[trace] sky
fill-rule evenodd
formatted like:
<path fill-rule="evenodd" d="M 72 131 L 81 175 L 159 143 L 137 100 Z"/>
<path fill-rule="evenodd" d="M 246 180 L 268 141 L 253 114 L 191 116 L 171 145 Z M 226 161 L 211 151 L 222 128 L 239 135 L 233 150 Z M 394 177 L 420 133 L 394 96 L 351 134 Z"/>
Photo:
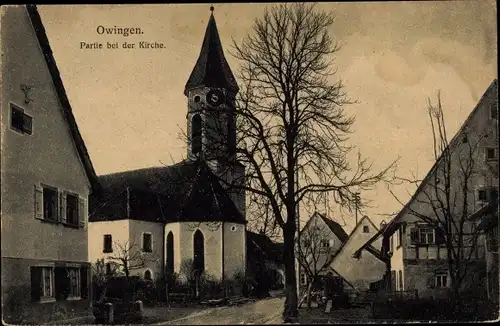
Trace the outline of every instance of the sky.
<path fill-rule="evenodd" d="M 430 126 L 425 108 L 428 98 L 434 99 L 440 90 L 448 133 L 454 134 L 497 75 L 497 49 L 496 6 L 493 0 L 483 1 L 454 1 L 317 3 L 317 9 L 333 12 L 335 19 L 329 34 L 342 46 L 335 59 L 338 78 L 344 83 L 347 94 L 358 102 L 345 109 L 356 117 L 349 143 L 357 147 L 363 156 L 369 159 L 375 171 L 384 168 L 400 156 L 397 172 L 399 176 L 422 178 L 432 166 L 433 160 Z M 152 5 L 43 5 L 38 7 L 75 116 L 95 169 L 98 175 L 121 171 L 176 163 L 186 156 L 186 147 L 180 134 L 186 127 L 187 100 L 182 91 L 197 59 L 210 13 L 210 4 L 156 4 Z M 226 57 L 233 71 L 237 71 L 239 62 L 230 55 L 233 40 L 239 44 L 251 31 L 254 20 L 262 15 L 265 8 L 273 4 L 216 4 L 214 14 Z M 367 214 L 377 225 L 402 207 L 382 184 L 373 191 L 360 194 L 371 203 L 361 214 Z M 350 231 L 355 224 L 354 213 L 340 211 L 330 202 L 329 215 Z M 141 35 L 99 35 L 98 26 L 141 28 Z M 141 41 L 160 42 L 166 46 L 162 49 L 121 49 L 122 42 L 137 43 Z M 81 49 L 81 42 L 103 44 L 104 49 Z M 107 49 L 106 42 L 119 42 L 119 49 Z M 411 196 L 408 192 L 399 190 L 400 200 L 405 201 Z M 307 220 L 307 214 L 302 207 L 301 220 Z"/>

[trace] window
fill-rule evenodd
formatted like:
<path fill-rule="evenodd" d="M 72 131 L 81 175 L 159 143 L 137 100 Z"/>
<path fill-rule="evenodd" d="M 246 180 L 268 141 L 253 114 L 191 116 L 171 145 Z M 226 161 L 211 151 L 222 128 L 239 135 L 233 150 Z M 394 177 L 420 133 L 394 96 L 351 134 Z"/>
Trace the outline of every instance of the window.
<path fill-rule="evenodd" d="M 436 273 L 434 278 L 435 280 L 435 287 L 439 288 L 443 288 L 447 287 L 447 274 L 445 273 Z"/>
<path fill-rule="evenodd" d="M 152 235 L 149 233 L 143 233 L 143 251 L 146 252 L 152 252 Z"/>
<path fill-rule="evenodd" d="M 477 193 L 478 202 L 479 201 L 486 201 L 487 199 L 487 193 L 485 189 L 479 189 Z"/>
<path fill-rule="evenodd" d="M 490 108 L 490 119 L 497 119 L 498 117 L 498 110 L 496 105 L 491 105 Z"/>
<path fill-rule="evenodd" d="M 43 216 L 44 220 L 57 221 L 58 196 L 58 193 L 56 189 L 47 187 L 43 187 Z"/>
<path fill-rule="evenodd" d="M 111 275 L 113 271 L 112 268 L 111 263 L 106 263 L 106 275 Z"/>
<path fill-rule="evenodd" d="M 42 267 L 34 266 L 30 268 L 31 276 L 31 293 L 33 301 L 51 301 L 55 300 L 54 291 L 54 267 Z"/>
<path fill-rule="evenodd" d="M 363 233 L 369 233 L 369 226 L 365 225 L 364 227 L 363 225 Z"/>
<path fill-rule="evenodd" d="M 53 296 L 53 292 L 54 276 L 53 274 L 54 272 L 52 267 L 46 267 L 42 268 L 42 298 L 52 298 Z"/>
<path fill-rule="evenodd" d="M 200 152 L 202 147 L 202 120 L 200 115 L 199 114 L 195 114 L 192 119 L 191 127 L 191 131 L 192 153 L 196 154 Z"/>
<path fill-rule="evenodd" d="M 321 249 L 322 248 L 328 248 L 330 245 L 330 243 L 328 239 L 322 239 L 320 242 Z"/>
<path fill-rule="evenodd" d="M 77 226 L 79 225 L 79 212 L 78 208 L 79 204 L 79 197 L 71 194 L 67 194 L 66 197 L 66 220 L 67 224 Z"/>
<path fill-rule="evenodd" d="M 16 131 L 25 134 L 31 135 L 32 133 L 32 117 L 24 113 L 23 109 L 20 108 L 12 104 L 11 105 L 11 128 Z"/>
<path fill-rule="evenodd" d="M 403 230 L 401 226 L 398 230 L 397 243 L 397 248 L 401 247 L 402 243 L 403 235 Z"/>
<path fill-rule="evenodd" d="M 148 280 L 152 280 L 151 270 L 150 272 L 150 270 L 146 270 L 144 274 L 144 279 Z"/>
<path fill-rule="evenodd" d="M 392 235 L 389 239 L 389 251 L 392 252 L 393 252 L 393 237 Z"/>
<path fill-rule="evenodd" d="M 300 278 L 300 283 L 301 285 L 305 285 L 307 284 L 307 280 L 306 275 L 305 273 L 301 273 Z"/>
<path fill-rule="evenodd" d="M 484 188 L 479 188 L 477 191 L 477 201 L 482 202 L 493 201 L 498 200 L 498 189 L 495 187 L 482 187 Z"/>
<path fill-rule="evenodd" d="M 497 158 L 497 149 L 494 147 L 487 147 L 486 149 L 485 147 L 486 155 L 486 160 L 489 161 L 496 160 Z"/>
<path fill-rule="evenodd" d="M 435 231 L 433 228 L 427 227 L 420 227 L 419 230 L 419 239 L 421 244 L 434 244 L 435 242 Z"/>
<path fill-rule="evenodd" d="M 68 268 L 69 282 L 69 298 L 80 298 L 81 296 L 81 286 L 80 269 L 78 268 Z"/>
<path fill-rule="evenodd" d="M 112 245 L 112 235 L 108 234 L 107 234 L 105 235 L 104 236 L 104 242 L 103 253 L 109 253 L 113 252 Z"/>
<path fill-rule="evenodd" d="M 400 270 L 398 271 L 399 285 L 399 291 L 403 291 L 403 277 L 402 270 Z"/>

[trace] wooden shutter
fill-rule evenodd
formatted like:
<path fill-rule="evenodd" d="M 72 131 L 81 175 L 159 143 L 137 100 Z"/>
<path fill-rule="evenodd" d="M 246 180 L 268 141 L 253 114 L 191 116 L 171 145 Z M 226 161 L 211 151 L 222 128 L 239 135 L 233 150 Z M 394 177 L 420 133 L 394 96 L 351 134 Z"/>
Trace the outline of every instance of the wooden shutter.
<path fill-rule="evenodd" d="M 33 301 L 39 301 L 41 297 L 42 293 L 42 268 L 40 267 L 32 267 L 30 268 L 31 278 L 31 297 Z"/>
<path fill-rule="evenodd" d="M 435 284 L 434 275 L 433 276 L 429 276 L 427 279 L 427 288 L 435 288 Z"/>
<path fill-rule="evenodd" d="M 396 291 L 396 271 L 392 270 L 391 271 L 391 292 Z"/>
<path fill-rule="evenodd" d="M 23 130 L 26 134 L 31 135 L 32 133 L 32 117 L 26 114 L 24 114 L 23 117 Z"/>
<path fill-rule="evenodd" d="M 86 202 L 85 198 L 80 196 L 79 198 L 78 217 L 79 227 L 81 228 L 85 228 L 86 226 L 87 217 L 86 210 Z"/>
<path fill-rule="evenodd" d="M 88 273 L 89 269 L 88 266 L 81 266 L 80 271 L 81 292 L 81 297 L 84 298 L 88 298 L 89 296 L 89 282 Z"/>
<path fill-rule="evenodd" d="M 419 231 L 418 227 L 414 226 L 410 227 L 410 232 L 411 244 L 414 245 L 418 244 L 419 242 Z"/>
<path fill-rule="evenodd" d="M 43 211 L 44 213 L 43 200 L 43 189 L 40 185 L 35 185 L 35 189 L 34 200 L 35 205 L 34 206 L 35 218 L 39 219 L 43 219 L 44 216 Z"/>
<path fill-rule="evenodd" d="M 445 235 L 443 231 L 440 227 L 437 227 L 436 229 L 435 227 L 436 244 L 440 245 L 445 244 Z"/>
<path fill-rule="evenodd" d="M 67 223 L 67 197 L 66 192 L 62 191 L 60 191 L 59 194 L 59 221 L 63 223 Z"/>

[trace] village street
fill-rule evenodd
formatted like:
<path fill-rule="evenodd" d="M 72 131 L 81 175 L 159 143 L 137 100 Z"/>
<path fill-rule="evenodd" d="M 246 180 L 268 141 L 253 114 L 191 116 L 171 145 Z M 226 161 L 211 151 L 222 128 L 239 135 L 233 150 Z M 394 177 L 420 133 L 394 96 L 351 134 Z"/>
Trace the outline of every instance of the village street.
<path fill-rule="evenodd" d="M 284 303 L 284 297 L 276 297 L 248 303 L 240 306 L 224 307 L 214 308 L 191 314 L 182 318 L 157 323 L 152 325 L 216 325 L 239 324 L 283 324 L 281 315 Z M 353 322 L 353 323 L 367 321 L 371 320 L 371 312 L 369 307 L 355 307 L 343 309 L 333 309 L 331 313 L 327 314 L 322 310 L 314 309 L 309 310 L 303 309 L 299 309 L 300 316 L 296 323 L 305 324 L 311 323 L 320 324 L 324 323 Z"/>

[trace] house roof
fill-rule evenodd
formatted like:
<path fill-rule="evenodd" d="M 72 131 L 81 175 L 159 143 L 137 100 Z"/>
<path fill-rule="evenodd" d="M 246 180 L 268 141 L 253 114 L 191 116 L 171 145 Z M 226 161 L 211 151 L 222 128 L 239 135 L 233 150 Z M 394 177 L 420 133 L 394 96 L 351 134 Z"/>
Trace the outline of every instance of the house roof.
<path fill-rule="evenodd" d="M 314 213 L 317 214 L 327 225 L 330 229 L 337 237 L 342 243 L 345 243 L 349 236 L 348 235 L 345 231 L 340 224 L 328 218 L 324 215 L 318 212 Z"/>
<path fill-rule="evenodd" d="M 52 79 L 59 101 L 61 105 L 64 117 L 68 124 L 71 135 L 76 147 L 78 154 L 90 183 L 92 191 L 96 192 L 100 190 L 100 186 L 84 141 L 80 133 L 68 98 L 48 40 L 45 29 L 38 11 L 36 5 L 27 5 L 26 7 L 30 20 L 35 31 L 36 36 Z"/>
<path fill-rule="evenodd" d="M 349 240 L 360 228 L 364 220 L 368 220 L 368 221 L 372 226 L 378 233 L 378 230 L 375 225 L 368 216 L 363 216 L 365 217 L 361 218 L 352 231 L 348 237 L 348 239 L 342 243 L 341 247 L 336 251 L 335 257 L 339 255 L 349 241 Z M 370 245 L 366 247 L 367 252 L 368 251 L 377 258 L 382 261 L 384 261 L 381 251 L 377 249 L 370 244 Z"/>
<path fill-rule="evenodd" d="M 265 257 L 278 263 L 282 263 L 283 247 L 283 243 L 279 243 L 273 242 L 270 238 L 263 234 L 247 231 L 247 243 L 254 246 L 263 253 Z"/>
<path fill-rule="evenodd" d="M 185 86 L 184 94 L 187 96 L 189 90 L 202 86 L 209 87 L 224 88 L 236 93 L 237 93 L 239 89 L 233 74 L 225 58 L 223 51 L 221 42 L 214 17 L 212 12 L 207 26 L 199 57 Z"/>
<path fill-rule="evenodd" d="M 91 197 L 91 213 L 89 218 L 90 222 L 124 219 L 134 219 L 165 223 L 182 221 L 201 222 L 208 221 L 212 222 L 221 221 L 245 223 L 244 217 L 238 210 L 230 197 L 205 162 L 200 160 L 194 161 L 186 160 L 171 166 L 148 168 L 104 175 L 99 177 L 103 190 L 101 195 Z"/>
<path fill-rule="evenodd" d="M 358 255 L 364 249 L 365 249 L 382 234 L 388 236 L 395 232 L 400 224 L 401 220 L 413 202 L 425 186 L 440 162 L 442 158 L 443 153 L 442 153 L 435 162 L 432 167 L 424 178 L 411 198 L 395 217 L 384 227 L 379 230 L 370 240 L 357 250 L 355 254 Z M 448 145 L 448 147 L 452 147 L 460 140 L 460 136 L 471 119 L 480 109 L 488 98 L 491 97 L 497 100 L 498 88 L 498 80 L 494 79 L 479 101 Z"/>

